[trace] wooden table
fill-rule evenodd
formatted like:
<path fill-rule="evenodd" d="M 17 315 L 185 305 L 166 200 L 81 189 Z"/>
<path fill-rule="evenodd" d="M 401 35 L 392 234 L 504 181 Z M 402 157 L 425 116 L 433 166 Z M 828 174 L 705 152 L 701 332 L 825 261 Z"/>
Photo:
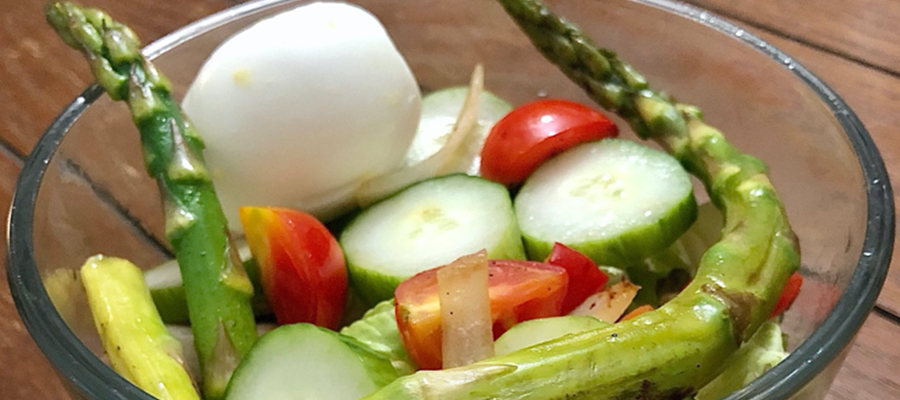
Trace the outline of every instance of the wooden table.
<path fill-rule="evenodd" d="M 869 130 L 885 159 L 888 171 L 900 177 L 900 140 L 896 134 L 900 121 L 900 45 L 895 44 L 900 37 L 900 3 L 890 0 L 792 0 L 772 1 L 692 0 L 695 5 L 708 8 L 744 26 L 793 56 L 835 88 L 858 114 Z M 43 130 L 60 110 L 89 83 L 89 75 L 76 55 L 64 47 L 41 21 L 42 0 L 19 0 L 0 3 L 0 135 L 0 205 L 9 203 L 15 180 L 24 160 Z M 900 262 L 898 257 L 876 306 L 863 327 L 829 394 L 832 399 L 900 399 L 900 346 L 895 346 L 900 331 Z M 0 345 L 0 398 L 37 400 L 67 398 L 51 368 L 30 338 L 17 315 L 7 285 L 0 286 Z M 110 10 L 119 18 L 130 23 L 144 40 L 156 38 L 191 21 L 233 5 L 229 0 L 195 0 L 184 2 L 173 0 L 93 0 L 84 2 Z M 900 188 L 897 179 L 892 179 L 895 188 Z M 0 264 L 0 269 L 5 269 L 5 258 Z"/>

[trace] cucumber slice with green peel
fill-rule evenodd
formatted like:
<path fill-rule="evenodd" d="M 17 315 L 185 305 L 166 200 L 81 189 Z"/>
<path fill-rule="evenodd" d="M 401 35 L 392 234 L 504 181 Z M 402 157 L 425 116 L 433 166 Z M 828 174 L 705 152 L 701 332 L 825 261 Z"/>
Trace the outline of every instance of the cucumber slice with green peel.
<path fill-rule="evenodd" d="M 697 218 L 695 222 L 674 244 L 678 251 L 683 256 L 683 260 L 695 268 L 699 265 L 702 255 L 715 243 L 720 239 L 724 225 L 724 219 L 722 213 L 713 203 L 708 202 L 698 205 Z"/>
<path fill-rule="evenodd" d="M 150 269 L 144 272 L 144 278 L 150 290 L 153 301 L 163 321 L 168 324 L 180 323 L 184 323 L 188 322 L 189 318 L 182 278 L 177 260 L 173 259 Z"/>
<path fill-rule="evenodd" d="M 670 246 L 627 268 L 630 280 L 642 287 L 629 309 L 646 304 L 658 307 L 679 293 L 695 273 L 703 253 L 718 240 L 723 224 L 722 213 L 711 203 L 705 203 L 698 206 L 698 217 L 690 228 Z"/>
<path fill-rule="evenodd" d="M 674 158 L 667 154 L 632 141 L 617 139 L 607 139 L 580 145 L 549 160 L 537 169 L 524 184 L 515 199 L 515 208 L 529 258 L 542 261 L 551 251 L 554 242 L 560 242 L 587 255 L 598 264 L 626 267 L 668 247 L 689 228 L 696 218 L 697 208 L 690 176 Z"/>
<path fill-rule="evenodd" d="M 226 396 L 226 400 L 355 400 L 367 395 L 391 382 L 399 376 L 389 361 L 355 339 L 311 324 L 301 323 L 281 326 L 263 335 L 241 362 L 231 378 Z"/>
<path fill-rule="evenodd" d="M 406 157 L 406 165 L 413 165 L 433 155 L 446 143 L 448 136 L 457 120 L 468 91 L 468 87 L 462 86 L 448 88 L 432 92 L 423 97 L 420 121 L 418 129 Z M 453 170 L 478 176 L 480 168 L 480 154 L 484 141 L 494 124 L 513 109 L 512 105 L 488 91 L 482 91 L 480 98 L 476 126 L 467 135 L 464 144 L 460 146 Z"/>
<path fill-rule="evenodd" d="M 362 318 L 342 329 L 340 333 L 354 338 L 390 360 L 399 374 L 406 375 L 413 373 L 416 369 L 414 362 L 410 359 L 401 339 L 395 315 L 395 307 L 393 299 L 380 302 L 366 313 Z"/>
<path fill-rule="evenodd" d="M 518 350 L 561 337 L 568 334 L 577 333 L 606 327 L 611 324 L 590 316 L 576 315 L 565 316 L 537 319 L 527 321 L 517 324 L 498 338 L 494 344 L 495 356 L 501 356 Z"/>
<path fill-rule="evenodd" d="M 393 297 L 393 293 L 399 283 L 419 272 L 446 264 L 461 256 L 485 249 L 491 259 L 524 259 L 524 251 L 517 223 L 507 189 L 501 185 L 481 178 L 459 174 L 425 180 L 416 184 L 366 209 L 350 223 L 341 235 L 340 240 L 347 262 L 351 282 L 360 296 L 370 304 Z"/>
<path fill-rule="evenodd" d="M 711 203 L 705 203 L 698 206 L 697 218 L 690 228 L 671 245 L 665 249 L 648 257 L 640 263 L 643 267 L 659 276 L 663 276 L 676 269 L 681 269 L 693 276 L 702 256 L 710 246 L 719 240 L 723 226 L 723 218 L 721 212 Z"/>
<path fill-rule="evenodd" d="M 144 278 L 150 290 L 153 301 L 163 321 L 167 324 L 187 323 L 189 319 L 187 306 L 181 273 L 177 261 L 173 259 L 144 272 Z M 244 268 L 254 288 L 254 295 L 251 300 L 254 314 L 258 316 L 270 315 L 271 311 L 261 287 L 258 266 L 250 254 L 249 247 L 242 243 L 238 246 L 240 257 L 243 261 Z"/>

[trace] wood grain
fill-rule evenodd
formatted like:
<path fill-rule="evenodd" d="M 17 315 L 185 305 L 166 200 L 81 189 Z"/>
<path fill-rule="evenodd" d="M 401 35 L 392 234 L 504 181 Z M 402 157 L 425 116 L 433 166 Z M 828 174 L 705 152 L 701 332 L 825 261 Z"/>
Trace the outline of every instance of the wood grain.
<path fill-rule="evenodd" d="M 794 37 L 810 45 L 877 68 L 892 71 L 896 76 L 900 71 L 900 54 L 897 50 L 897 42 L 900 35 L 900 2 L 889 0 L 856 0 L 852 1 L 808 0 L 757 1 L 745 0 L 688 0 L 688 2 L 724 15 L 744 20 L 760 28 L 776 32 L 781 36 Z"/>
<path fill-rule="evenodd" d="M 68 398 L 53 369 L 31 338 L 18 315 L 10 293 L 10 288 L 6 285 L 0 285 L 0 321 L 4 321 L 0 326 L 0 365 L 7 366 L 0 369 L 0 390 L 3 398 L 18 399 L 63 399 Z M 0 204 L 5 215 L 14 189 L 16 177 L 22 166 L 21 160 L 6 149 L 0 149 Z M 0 262 L 0 272 L 6 275 L 6 256 Z M 6 254 L 6 242 L 4 239 L 0 245 L 4 255 Z"/>
<path fill-rule="evenodd" d="M 10 118 L 0 120 L 0 139 L 19 155 L 27 154 L 43 130 L 62 108 L 90 83 L 90 74 L 81 55 L 64 45 L 48 25 L 42 21 L 41 5 L 44 1 L 26 0 L 4 15 L 8 24 L 0 27 L 0 40 L 9 39 L 12 45 L 7 51 L 14 56 L 0 66 L 0 80 L 11 84 L 0 86 L 0 102 L 11 104 Z M 105 94 L 93 104 L 69 133 L 63 151 L 90 179 L 92 183 L 107 190 L 111 201 L 159 243 L 164 244 L 162 214 L 155 185 L 145 172 L 139 138 L 124 103 L 111 101 Z M 131 26 L 146 44 L 195 20 L 210 15 L 235 3 L 225 0 L 204 0 L 179 3 L 176 12 L 164 1 L 128 1 L 97 0 L 84 3 L 103 9 Z M 177 57 L 178 62 L 158 65 L 175 82 L 190 82 L 197 69 L 205 58 L 204 53 L 197 51 Z M 16 35 L 26 24 L 37 24 L 30 35 Z M 186 88 L 181 84 L 175 88 L 177 96 Z M 93 129 L 101 124 L 108 129 Z M 209 45 L 207 53 L 215 47 Z M 25 75 L 34 79 L 21 79 Z"/>
<path fill-rule="evenodd" d="M 900 378 L 897 373 L 900 362 L 900 353 L 896 349 L 896 343 L 897 335 L 900 330 L 896 324 L 876 314 L 871 314 L 861 329 L 853 345 L 826 398 L 833 400 L 892 399 L 900 399 Z"/>
<path fill-rule="evenodd" d="M 39 195 L 34 227 L 35 249 L 34 256 L 41 275 L 47 282 L 48 276 L 79 268 L 81 261 L 92 254 L 127 255 L 137 264 L 143 266 L 157 265 L 167 258 L 164 254 L 113 207 L 106 202 L 82 176 L 65 165 L 65 159 L 52 161 L 43 179 L 48 183 Z M 16 368 L 0 368 L 0 384 L 9 385 L 4 395 L 16 394 L 12 398 L 34 398 L 45 399 L 60 398 L 62 391 L 56 376 L 32 341 L 15 311 L 9 287 L 4 284 L 0 290 L 0 320 L 5 321 L 0 327 L 0 360 L 6 365 L 16 365 Z M 63 280 L 65 291 L 50 292 L 51 298 L 71 330 L 97 354 L 101 354 L 99 342 L 78 282 Z M 21 161 L 10 152 L 3 149 L 0 154 L 0 203 L 9 205 L 15 177 L 21 168 Z M 6 273 L 6 260 L 0 263 L 0 270 Z"/>
<path fill-rule="evenodd" d="M 3 106 L 3 117 L 0 121 L 0 137 L 19 155 L 28 154 L 39 136 L 61 109 L 88 85 L 90 74 L 81 56 L 64 45 L 49 26 L 43 22 L 43 0 L 20 0 L 0 3 L 0 102 Z M 135 32 L 144 40 L 148 42 L 192 21 L 232 5 L 228 0 L 195 0 L 177 3 L 177 12 L 171 12 L 174 2 L 146 0 L 128 1 L 104 0 L 92 0 L 83 2 L 107 10 L 123 20 L 130 21 Z"/>
<path fill-rule="evenodd" d="M 42 20 L 43 0 L 0 2 L 0 104 L 4 108 L 0 124 L 0 139 L 3 143 L 0 153 L 0 201 L 5 215 L 21 164 L 21 157 L 29 152 L 36 141 L 59 111 L 89 83 L 89 74 L 79 55 L 65 47 Z M 0 397 L 14 399 L 65 399 L 69 397 L 54 370 L 32 340 L 17 314 L 8 285 L 0 285 L 0 320 L 5 321 L 0 327 L 0 363 L 6 367 L 0 369 Z M 89 3 L 105 8 L 136 22 L 132 25 L 137 33 L 145 39 L 154 39 L 193 20 L 229 6 L 230 2 L 223 0 L 206 0 L 186 2 L 178 5 L 178 13 L 167 13 L 173 7 L 166 1 L 134 1 L 96 0 Z M 84 217 L 102 225 L 104 221 L 119 225 L 121 230 L 127 231 L 120 216 L 109 209 L 100 208 L 89 211 Z M 0 263 L 0 272 L 7 273 L 5 256 Z M 147 15 L 170 15 L 166 18 L 143 18 Z M 132 240 L 144 241 L 143 237 L 132 235 Z M 6 240 L 0 246 L 6 253 Z"/>

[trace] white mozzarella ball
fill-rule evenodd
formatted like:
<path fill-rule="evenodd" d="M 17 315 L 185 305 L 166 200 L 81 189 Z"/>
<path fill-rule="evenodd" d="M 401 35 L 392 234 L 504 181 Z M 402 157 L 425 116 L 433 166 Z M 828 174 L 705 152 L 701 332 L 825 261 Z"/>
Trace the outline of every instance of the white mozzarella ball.
<path fill-rule="evenodd" d="M 267 205 L 299 208 L 326 218 L 353 202 L 353 189 L 361 182 L 399 167 L 416 131 L 420 112 L 420 92 L 412 73 L 379 21 L 366 10 L 343 3 L 311 3 L 266 19 L 235 35 L 220 45 L 205 63 L 185 97 L 183 107 L 208 145 L 205 156 L 231 228 L 240 231 L 237 209 L 243 205 Z"/>

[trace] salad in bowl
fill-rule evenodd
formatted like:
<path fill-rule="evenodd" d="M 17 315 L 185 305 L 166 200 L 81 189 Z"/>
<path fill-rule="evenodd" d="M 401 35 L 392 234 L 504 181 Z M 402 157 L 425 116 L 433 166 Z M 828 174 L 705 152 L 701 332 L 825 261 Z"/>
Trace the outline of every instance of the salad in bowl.
<path fill-rule="evenodd" d="M 224 40 L 203 63 L 180 102 L 164 70 L 146 59 L 132 30 L 104 12 L 67 3 L 49 4 L 46 17 L 65 42 L 85 55 L 99 85 L 111 99 L 124 102 L 138 131 L 147 174 L 156 181 L 164 218 L 164 236 L 175 258 L 145 271 L 125 259 L 100 253 L 87 259 L 77 275 L 63 276 L 83 287 L 96 331 L 112 369 L 156 398 L 416 399 L 723 398 L 752 382 L 789 355 L 780 322 L 802 290 L 800 242 L 764 162 L 738 149 L 693 106 L 655 88 L 637 69 L 610 50 L 597 47 L 586 33 L 535 0 L 500 0 L 500 4 L 538 51 L 594 103 L 542 96 L 527 102 L 509 101 L 491 89 L 491 68 L 473 62 L 470 78 L 442 87 L 423 87 L 392 37 L 372 13 L 356 5 L 325 2 L 305 4 L 258 21 Z"/>

